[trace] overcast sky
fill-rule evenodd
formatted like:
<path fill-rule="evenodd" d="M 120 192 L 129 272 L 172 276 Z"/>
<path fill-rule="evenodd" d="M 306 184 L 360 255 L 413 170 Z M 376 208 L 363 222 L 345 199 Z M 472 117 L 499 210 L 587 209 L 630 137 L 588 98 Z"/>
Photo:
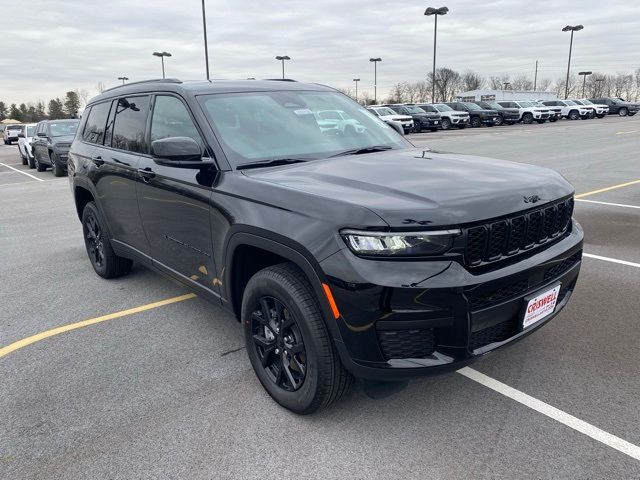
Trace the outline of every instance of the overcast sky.
<path fill-rule="evenodd" d="M 555 79 L 565 74 L 570 35 L 560 30 L 567 24 L 583 24 L 585 29 L 575 34 L 571 71 L 631 72 L 640 66 L 640 0 L 615 1 L 576 0 L 572 1 L 445 1 L 433 4 L 424 1 L 336 0 L 260 0 L 207 0 L 208 33 L 212 78 L 272 78 L 282 75 L 274 55 L 288 55 L 293 59 L 287 63 L 287 77 L 350 88 L 354 77 L 361 78 L 360 90 L 373 91 L 373 65 L 367 60 L 372 56 L 383 57 L 378 70 L 379 95 L 386 93 L 395 82 L 421 80 L 432 67 L 433 18 L 422 15 L 426 6 L 449 6 L 450 13 L 438 20 L 438 66 L 446 66 L 462 71 L 469 69 L 488 75 L 533 73 L 536 58 L 539 62 L 539 77 Z M 3 0 L 0 12 L 3 39 L 0 50 L 0 99 L 7 104 L 49 99 L 76 88 L 86 89 L 93 97 L 98 81 L 112 87 L 120 76 L 128 76 L 131 81 L 161 77 L 160 59 L 151 55 L 154 50 L 167 50 L 174 55 L 166 61 L 167 76 L 188 79 L 205 78 L 202 32 L 201 0 Z"/>

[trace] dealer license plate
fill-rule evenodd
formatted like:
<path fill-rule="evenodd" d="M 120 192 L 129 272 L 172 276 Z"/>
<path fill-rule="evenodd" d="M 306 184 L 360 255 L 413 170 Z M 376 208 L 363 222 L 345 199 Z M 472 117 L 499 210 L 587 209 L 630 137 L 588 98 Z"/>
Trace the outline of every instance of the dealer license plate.
<path fill-rule="evenodd" d="M 523 330 L 542 320 L 553 313 L 555 310 L 557 300 L 561 285 L 558 285 L 553 288 L 540 293 L 528 301 L 523 320 Z"/>

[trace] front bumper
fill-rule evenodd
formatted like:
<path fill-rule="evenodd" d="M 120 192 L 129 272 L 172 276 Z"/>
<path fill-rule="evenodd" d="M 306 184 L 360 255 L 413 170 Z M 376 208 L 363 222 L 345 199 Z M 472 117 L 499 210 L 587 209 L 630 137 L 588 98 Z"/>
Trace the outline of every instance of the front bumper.
<path fill-rule="evenodd" d="M 464 124 L 468 124 L 469 122 L 469 117 L 450 117 L 451 122 L 456 125 Z"/>
<path fill-rule="evenodd" d="M 556 243 L 524 259 L 484 273 L 472 272 L 458 262 L 440 261 L 381 261 L 358 258 L 346 248 L 324 260 L 321 265 L 328 278 L 341 315 L 337 321 L 340 337 L 335 341 L 343 363 L 355 376 L 364 378 L 394 380 L 426 375 L 459 368 L 492 351 L 522 338 L 549 322 L 567 303 L 575 286 L 580 269 L 583 233 L 579 225 L 574 222 L 572 230 Z M 524 299 L 559 284 L 561 288 L 555 312 L 527 329 L 522 330 Z"/>
<path fill-rule="evenodd" d="M 547 119 L 551 116 L 549 115 L 551 114 L 547 113 L 533 112 L 533 118 L 537 120 L 538 119 Z"/>
<path fill-rule="evenodd" d="M 497 116 L 483 116 L 485 117 L 481 117 L 481 122 L 488 125 L 491 124 L 491 125 L 495 124 L 497 120 Z"/>

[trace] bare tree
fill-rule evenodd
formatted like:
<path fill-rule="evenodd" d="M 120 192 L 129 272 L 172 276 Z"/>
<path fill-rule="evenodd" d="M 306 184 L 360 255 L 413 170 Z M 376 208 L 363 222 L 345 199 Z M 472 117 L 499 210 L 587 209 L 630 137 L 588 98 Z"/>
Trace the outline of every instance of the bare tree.
<path fill-rule="evenodd" d="M 104 92 L 104 91 L 106 88 L 103 82 L 101 81 L 99 81 L 96 86 L 96 89 L 99 94 Z"/>
<path fill-rule="evenodd" d="M 485 82 L 484 78 L 480 75 L 468 69 L 461 77 L 461 88 L 466 91 L 477 90 L 482 88 Z"/>
<path fill-rule="evenodd" d="M 501 90 L 505 87 L 504 86 L 505 83 L 509 83 L 511 77 L 507 74 L 502 74 L 504 75 L 496 76 L 492 76 L 490 77 L 489 82 L 491 89 L 496 90 Z"/>
<path fill-rule="evenodd" d="M 511 88 L 515 90 L 523 90 L 527 91 L 533 89 L 533 82 L 525 75 L 520 75 L 511 80 Z"/>
<path fill-rule="evenodd" d="M 78 96 L 80 100 L 80 104 L 83 108 L 87 103 L 89 99 L 89 92 L 85 89 L 76 89 L 75 91 Z"/>
<path fill-rule="evenodd" d="M 538 85 L 537 83 L 536 89 L 539 91 L 547 91 L 550 87 L 552 83 L 551 79 L 546 78 L 538 80 Z"/>
<path fill-rule="evenodd" d="M 459 73 L 447 67 L 444 67 L 436 69 L 436 84 L 435 82 L 436 97 L 435 101 L 448 101 L 452 99 L 460 86 L 460 81 L 461 77 Z M 429 81 L 432 82 L 432 74 L 429 74 Z"/>

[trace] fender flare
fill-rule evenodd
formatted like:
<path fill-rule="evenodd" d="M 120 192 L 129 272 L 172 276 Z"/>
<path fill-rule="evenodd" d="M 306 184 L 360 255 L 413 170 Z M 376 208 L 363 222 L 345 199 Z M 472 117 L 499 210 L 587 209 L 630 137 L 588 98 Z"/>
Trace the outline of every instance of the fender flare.
<path fill-rule="evenodd" d="M 233 304 L 233 262 L 235 251 L 240 246 L 247 245 L 263 249 L 278 255 L 290 261 L 303 271 L 315 292 L 318 302 L 323 313 L 323 317 L 328 329 L 334 340 L 342 343 L 340 332 L 332 311 L 322 285 L 328 282 L 318 262 L 308 250 L 300 244 L 282 235 L 256 227 L 245 225 L 234 225 L 229 231 L 224 243 L 222 262 L 226 273 L 221 280 L 221 296 L 224 302 L 228 303 L 227 307 L 234 311 Z"/>

